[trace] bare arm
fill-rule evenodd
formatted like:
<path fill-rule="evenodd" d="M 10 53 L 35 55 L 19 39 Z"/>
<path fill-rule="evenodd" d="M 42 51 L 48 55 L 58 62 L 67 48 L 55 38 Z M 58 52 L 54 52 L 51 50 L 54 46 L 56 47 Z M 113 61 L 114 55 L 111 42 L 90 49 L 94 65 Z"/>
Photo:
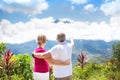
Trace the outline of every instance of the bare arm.
<path fill-rule="evenodd" d="M 51 54 L 48 52 L 44 53 L 37 54 L 39 53 L 34 53 L 34 57 L 40 58 L 44 58 L 48 63 L 55 65 L 69 65 L 70 63 L 70 59 L 69 59 L 65 61 L 57 60 L 52 58 Z"/>
<path fill-rule="evenodd" d="M 70 59 L 69 59 L 65 61 L 57 60 L 52 58 L 52 56 L 50 54 L 51 57 L 45 58 L 46 61 L 51 64 L 56 65 L 69 65 L 70 63 Z"/>
<path fill-rule="evenodd" d="M 49 52 L 46 52 L 42 53 L 38 54 L 40 53 L 34 53 L 31 55 L 37 58 L 46 58 L 50 57 L 50 53 Z"/>
<path fill-rule="evenodd" d="M 74 40 L 73 39 L 69 40 L 71 41 L 71 45 L 74 46 Z"/>

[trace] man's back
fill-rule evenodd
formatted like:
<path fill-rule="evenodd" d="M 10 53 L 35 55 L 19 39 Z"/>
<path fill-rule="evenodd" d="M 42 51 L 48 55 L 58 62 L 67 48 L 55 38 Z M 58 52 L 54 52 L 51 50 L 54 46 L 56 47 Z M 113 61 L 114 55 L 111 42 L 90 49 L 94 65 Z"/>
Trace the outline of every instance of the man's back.
<path fill-rule="evenodd" d="M 61 43 L 55 46 L 51 49 L 49 51 L 54 59 L 56 59 L 64 61 L 68 59 L 72 60 L 71 59 L 72 51 L 72 47 L 69 43 L 61 42 Z M 70 62 L 70 65 L 62 66 L 55 65 L 53 66 L 54 68 L 54 75 L 57 79 L 58 78 L 64 77 L 72 75 L 72 65 Z"/>

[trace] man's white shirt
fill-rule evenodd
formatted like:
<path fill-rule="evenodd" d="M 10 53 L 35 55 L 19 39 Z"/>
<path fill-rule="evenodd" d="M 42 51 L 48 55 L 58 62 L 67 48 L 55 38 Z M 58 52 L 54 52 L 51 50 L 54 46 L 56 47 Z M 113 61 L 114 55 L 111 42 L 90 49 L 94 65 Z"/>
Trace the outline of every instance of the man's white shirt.
<path fill-rule="evenodd" d="M 72 49 L 72 45 L 70 43 L 66 43 L 65 42 L 61 43 L 57 45 L 56 45 L 47 52 L 50 52 L 54 60 L 55 59 L 64 61 L 70 59 L 71 61 Z M 54 72 L 53 72 L 55 77 L 58 78 L 60 78 L 72 75 L 72 64 L 70 60 L 70 65 L 61 66 L 59 65 L 53 65 Z"/>

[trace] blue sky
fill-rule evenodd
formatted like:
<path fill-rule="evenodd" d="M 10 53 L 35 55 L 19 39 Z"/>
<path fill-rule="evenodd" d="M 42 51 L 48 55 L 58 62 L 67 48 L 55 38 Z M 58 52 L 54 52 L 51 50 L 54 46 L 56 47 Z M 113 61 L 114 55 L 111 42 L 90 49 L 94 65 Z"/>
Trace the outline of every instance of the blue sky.
<path fill-rule="evenodd" d="M 0 11 L 1 16 L 0 17 L 1 21 L 2 19 L 6 19 L 10 20 L 10 22 L 14 23 L 16 22 L 23 21 L 25 22 L 30 20 L 32 18 L 30 17 L 44 18 L 52 16 L 53 17 L 56 19 L 63 18 L 68 18 L 79 21 L 79 20 L 86 21 L 86 20 L 89 21 L 95 21 L 97 20 L 98 22 L 102 20 L 104 20 L 108 21 L 109 17 L 104 15 L 104 13 L 98 9 L 97 8 L 99 8 L 102 3 L 106 3 L 105 2 L 104 0 L 72 0 L 74 1 L 70 0 L 48 0 L 45 2 L 48 6 L 45 10 L 43 7 L 43 9 L 38 11 L 38 12 L 35 13 L 37 14 L 32 14 L 32 11 L 27 13 L 26 13 L 23 11 L 19 9 L 22 9 L 22 7 L 26 7 L 26 8 L 28 7 L 24 5 L 24 6 L 22 4 L 24 1 L 20 3 L 16 2 L 19 0 L 2 0 L 1 2 L 7 3 L 6 4 L 6 6 L 5 4 L 2 6 Z M 6 9 L 2 8 L 3 7 L 5 6 L 8 7 L 10 6 L 12 8 L 13 6 L 13 8 L 17 6 L 19 10 L 17 11 L 17 9 L 13 9 L 13 10 L 14 11 L 10 12 Z M 88 5 L 93 5 L 93 8 L 92 6 L 88 8 L 89 10 L 86 10 L 83 8 Z M 29 5 L 28 9 L 26 9 L 26 12 L 27 12 L 29 8 L 30 11 L 30 9 L 34 5 L 36 4 L 32 3 L 33 5 Z M 30 1 L 32 2 L 32 0 L 28 0 L 25 2 Z M 94 9 L 96 8 L 97 9 L 93 11 L 92 10 Z M 11 5 L 14 4 L 16 5 Z M 41 12 L 43 13 L 38 13 Z M 90 12 L 90 8 L 91 10 Z M 29 16 L 30 15 L 32 16 Z"/>
<path fill-rule="evenodd" d="M 46 34 L 49 40 L 50 39 L 55 40 L 56 34 L 59 32 L 65 32 L 67 36 L 68 40 L 69 38 L 82 39 L 103 40 L 107 41 L 116 40 L 120 40 L 120 31 L 119 33 L 120 27 L 120 0 L 0 0 L 0 42 L 15 43 L 20 43 L 36 39 L 37 34 Z M 56 23 L 52 23 L 57 19 L 61 22 Z M 70 23 L 68 24 L 64 23 L 64 21 L 69 21 Z M 22 40 L 20 39 L 22 36 Z"/>

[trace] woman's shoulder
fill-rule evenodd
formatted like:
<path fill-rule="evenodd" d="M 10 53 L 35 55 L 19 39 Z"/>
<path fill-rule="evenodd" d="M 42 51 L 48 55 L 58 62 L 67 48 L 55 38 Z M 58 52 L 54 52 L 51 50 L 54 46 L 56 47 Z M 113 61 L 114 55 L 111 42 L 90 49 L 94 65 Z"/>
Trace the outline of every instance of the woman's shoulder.
<path fill-rule="evenodd" d="M 39 48 L 39 47 L 35 49 L 35 52 L 45 52 L 47 50 L 43 48 Z"/>

